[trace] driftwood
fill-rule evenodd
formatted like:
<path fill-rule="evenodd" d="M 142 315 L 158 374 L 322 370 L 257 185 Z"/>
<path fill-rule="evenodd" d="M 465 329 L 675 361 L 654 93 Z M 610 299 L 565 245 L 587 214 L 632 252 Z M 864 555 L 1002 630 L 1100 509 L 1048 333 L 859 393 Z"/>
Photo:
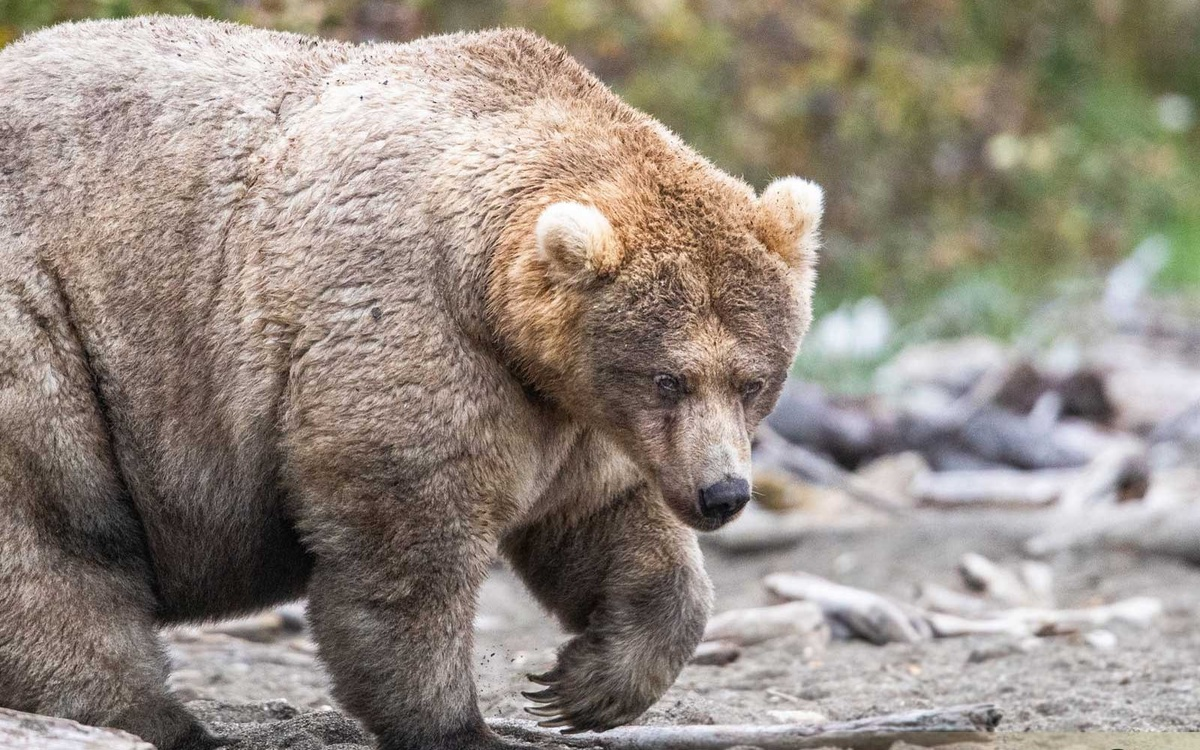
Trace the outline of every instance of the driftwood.
<path fill-rule="evenodd" d="M 921 608 L 930 612 L 952 614 L 970 618 L 981 617 L 994 610 L 994 604 L 979 596 L 965 593 L 934 583 L 925 583 L 918 586 L 916 605 Z"/>
<path fill-rule="evenodd" d="M 1096 427 L 1111 422 L 1115 412 L 1097 373 L 1083 370 L 1063 378 L 1053 378 L 1019 365 L 987 372 L 965 393 L 956 397 L 948 393 L 919 409 L 915 403 L 897 411 L 871 401 L 837 401 L 813 384 L 790 384 L 764 427 L 787 443 L 807 449 L 807 453 L 796 452 L 785 467 L 815 482 L 840 487 L 847 483 L 835 470 L 857 469 L 873 459 L 903 451 L 919 451 L 936 470 L 1004 468 L 1031 470 L 1084 467 L 1113 446 L 1129 444 L 1129 437 Z M 1022 391 L 1024 381 L 1038 381 L 1031 394 Z M 863 501 L 870 502 L 877 493 L 868 492 Z"/>
<path fill-rule="evenodd" d="M 508 738 L 537 744 L 544 747 L 593 748 L 597 750 L 724 750 L 736 746 L 751 746 L 767 750 L 798 750 L 803 748 L 834 747 L 884 749 L 899 741 L 922 746 L 936 746 L 961 742 L 986 741 L 1001 720 L 1001 714 L 991 703 L 901 713 L 842 722 L 784 725 L 715 725 L 629 726 L 616 728 L 600 734 L 563 735 L 555 731 L 538 727 L 534 722 L 508 719 L 489 719 L 488 724 L 494 731 Z"/>
<path fill-rule="evenodd" d="M 827 640 L 824 614 L 818 605 L 808 602 L 793 601 L 778 605 L 725 611 L 717 614 L 710 618 L 703 637 L 703 641 L 724 641 L 743 646 L 751 645 L 781 637 L 794 635 L 815 636 L 820 640 Z"/>
<path fill-rule="evenodd" d="M 1110 424 L 1116 414 L 1116 409 L 1108 394 L 1104 378 L 1099 372 L 1089 369 L 1080 369 L 1061 377 L 1043 372 L 1027 361 L 1021 361 L 1009 368 L 1002 382 L 991 399 L 994 403 L 1017 413 L 1029 415 L 1040 404 L 1048 403 L 1047 396 L 1052 396 L 1057 405 L 1056 416 L 1079 418 L 1102 424 Z"/>
<path fill-rule="evenodd" d="M 983 594 L 1001 605 L 1009 607 L 1037 606 L 1048 607 L 1054 603 L 1052 572 L 1045 564 L 1033 561 L 1025 561 L 1016 572 L 999 565 L 979 554 L 967 553 L 959 560 L 959 573 L 965 585 L 972 590 Z"/>
<path fill-rule="evenodd" d="M 1006 468 L 990 468 L 986 469 L 924 472 L 917 475 L 910 486 L 910 493 L 921 505 L 941 509 L 987 507 L 1036 508 L 1050 505 L 1057 501 L 1078 477 L 1077 470 L 1052 470 L 1024 471 Z"/>
<path fill-rule="evenodd" d="M 972 619 L 985 619 L 1000 610 L 1016 607 L 1031 607 L 1052 608 L 1054 603 L 1052 570 L 1047 564 L 1031 560 L 1023 561 L 1015 571 L 1001 566 L 976 553 L 967 553 L 960 560 L 958 570 L 965 587 L 978 594 L 963 593 L 934 583 L 925 583 L 918 588 L 917 606 L 934 613 L 944 613 Z"/>
<path fill-rule="evenodd" d="M 1093 547 L 1131 549 L 1149 553 L 1180 558 L 1200 565 L 1200 506 L 1192 505 L 1150 506 L 1124 505 L 1094 510 L 1086 513 L 1061 514 L 1053 519 L 1053 529 L 1030 539 L 1025 545 L 1026 552 L 1038 557 L 1069 549 Z"/>
<path fill-rule="evenodd" d="M 813 602 L 819 606 L 834 627 L 879 645 L 892 642 L 913 643 L 928 639 L 932 635 L 926 615 L 915 608 L 895 602 L 882 595 L 834 583 L 814 575 L 803 573 L 777 573 L 766 576 L 763 583 L 772 594 L 783 599 Z"/>
<path fill-rule="evenodd" d="M 964 606 L 956 612 L 934 611 L 894 601 L 881 595 L 842 585 L 806 573 L 776 573 L 763 578 L 765 587 L 775 595 L 785 599 L 809 601 L 819 604 L 833 626 L 840 626 L 844 632 L 879 645 L 892 642 L 911 643 L 935 637 L 950 637 L 978 634 L 1001 634 L 1019 637 L 1055 635 L 1085 631 L 1120 622 L 1139 627 L 1147 627 L 1163 613 L 1163 605 L 1157 598 L 1135 597 L 1108 604 L 1076 609 L 1057 609 L 1046 607 L 1020 607 L 998 610 L 985 610 L 978 607 L 976 600 L 965 597 L 958 599 Z M 939 603 L 943 609 L 955 609 L 955 601 L 943 596 Z"/>
<path fill-rule="evenodd" d="M 1100 451 L 1085 468 L 1020 470 L 1004 468 L 992 468 L 919 473 L 913 480 L 908 491 L 920 505 L 933 508 L 1038 508 L 1056 504 L 1070 509 L 1142 499 L 1150 488 L 1150 474 L 1144 447 L 1134 440 L 1113 443 Z"/>
<path fill-rule="evenodd" d="M 1200 446 L 1200 403 L 1196 403 L 1182 412 L 1164 421 L 1155 428 L 1151 435 L 1151 440 L 1156 443 L 1167 442 L 1181 443 Z"/>
<path fill-rule="evenodd" d="M 791 444 L 767 425 L 763 423 L 756 432 L 756 461 L 794 474 L 808 481 L 838 488 L 868 507 L 896 516 L 905 514 L 907 506 L 911 504 L 908 499 L 872 486 L 835 463 L 799 445 Z"/>
<path fill-rule="evenodd" d="M 982 463 L 1025 469 L 1059 469 L 1085 466 L 1103 452 L 1115 446 L 1129 444 L 1128 436 L 1108 433 L 1082 421 L 1045 422 L 1010 412 L 998 407 L 970 404 L 935 413 L 906 412 L 899 419 L 905 447 L 924 452 L 936 468 L 945 468 L 937 462 L 938 450 L 950 449 L 973 456 Z"/>
<path fill-rule="evenodd" d="M 1138 627 L 1145 628 L 1162 615 L 1163 607 L 1159 600 L 1149 597 L 1136 597 L 1105 605 L 1075 609 L 1055 609 L 1019 608 L 991 613 L 978 617 L 967 617 L 944 613 L 928 613 L 927 619 L 935 637 L 953 637 L 981 634 L 1001 634 L 1017 637 L 1061 635 L 1088 631 L 1118 622 Z"/>
<path fill-rule="evenodd" d="M 0 748 L 7 750 L 153 750 L 153 746 L 130 734 L 117 730 L 87 726 L 70 720 L 31 714 L 0 708 Z"/>
<path fill-rule="evenodd" d="M 855 469 L 871 459 L 897 452 L 900 448 L 899 434 L 893 417 L 885 411 L 872 409 L 869 401 L 836 399 L 818 385 L 789 380 L 775 408 L 765 421 L 770 428 L 790 443 L 801 445 L 830 458 L 843 467 Z"/>

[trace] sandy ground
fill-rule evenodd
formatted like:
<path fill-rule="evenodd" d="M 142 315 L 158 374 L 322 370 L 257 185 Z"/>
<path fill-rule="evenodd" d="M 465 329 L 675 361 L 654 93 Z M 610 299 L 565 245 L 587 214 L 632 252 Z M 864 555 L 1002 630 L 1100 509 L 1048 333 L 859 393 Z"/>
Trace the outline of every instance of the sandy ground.
<path fill-rule="evenodd" d="M 978 702 L 995 702 L 1003 713 L 1002 731 L 1200 731 L 1200 631 L 1194 624 L 1200 605 L 1200 569 L 1179 561 L 1118 551 L 1067 552 L 1051 559 L 1060 606 L 1093 604 L 1136 595 L 1157 596 L 1166 604 L 1166 616 L 1150 629 L 1115 628 L 1116 647 L 1098 648 L 1075 636 L 1044 638 L 1028 651 L 1002 635 L 879 647 L 860 642 L 837 641 L 815 652 L 798 641 L 777 640 L 749 648 L 738 662 L 723 667 L 689 666 L 669 693 L 640 720 L 644 723 L 774 723 L 777 710 L 807 710 L 838 720 L 912 709 Z M 709 548 L 705 559 L 718 591 L 718 610 L 768 603 L 759 579 L 768 572 L 803 570 L 907 600 L 913 599 L 915 585 L 926 580 L 956 585 L 955 563 L 964 551 L 981 552 L 1003 563 L 1020 561 L 1019 542 L 1051 522 L 1045 516 L 957 514 L 850 533 L 822 534 L 791 550 L 735 557 Z M 250 703 L 281 698 L 304 711 L 334 705 L 312 643 L 303 632 L 259 643 L 232 636 L 184 631 L 171 635 L 175 687 L 185 698 Z M 497 568 L 481 596 L 476 665 L 481 707 L 487 716 L 523 717 L 525 673 L 547 669 L 564 636 L 508 571 Z"/>

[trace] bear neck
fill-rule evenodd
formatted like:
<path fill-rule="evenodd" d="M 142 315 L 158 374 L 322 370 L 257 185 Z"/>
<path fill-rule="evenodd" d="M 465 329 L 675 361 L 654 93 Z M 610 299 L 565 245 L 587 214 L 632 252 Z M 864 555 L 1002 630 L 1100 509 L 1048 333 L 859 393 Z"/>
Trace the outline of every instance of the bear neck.
<path fill-rule="evenodd" d="M 488 277 L 488 305 L 494 325 L 494 336 L 509 369 L 533 398 L 565 410 L 576 417 L 585 415 L 587 384 L 580 381 L 582 354 L 581 323 L 586 290 L 552 280 L 545 261 L 538 256 L 536 245 L 532 240 L 538 210 L 513 214 L 492 257 Z"/>

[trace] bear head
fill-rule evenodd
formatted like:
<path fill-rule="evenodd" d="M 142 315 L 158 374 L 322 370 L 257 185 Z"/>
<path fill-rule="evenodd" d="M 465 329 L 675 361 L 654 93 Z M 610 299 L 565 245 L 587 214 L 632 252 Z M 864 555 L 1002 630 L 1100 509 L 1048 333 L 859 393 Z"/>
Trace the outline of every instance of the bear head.
<path fill-rule="evenodd" d="M 526 381 L 565 413 L 611 438 L 639 468 L 679 519 L 700 531 L 718 528 L 737 514 L 750 497 L 751 436 L 756 425 L 773 408 L 809 321 L 823 197 L 820 187 L 796 176 L 776 180 L 757 198 L 749 188 L 705 163 L 672 180 L 661 173 L 591 185 L 540 205 L 501 286 L 502 335 Z"/>

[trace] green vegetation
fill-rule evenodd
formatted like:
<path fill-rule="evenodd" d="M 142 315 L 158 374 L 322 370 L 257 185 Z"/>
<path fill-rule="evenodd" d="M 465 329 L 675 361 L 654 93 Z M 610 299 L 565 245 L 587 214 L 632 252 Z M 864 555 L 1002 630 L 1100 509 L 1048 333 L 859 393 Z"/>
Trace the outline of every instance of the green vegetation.
<path fill-rule="evenodd" d="M 717 0 L 450 0 L 245 0 L 0 0 L 0 45 L 27 29 L 69 18 L 120 16 L 147 12 L 194 13 L 349 39 L 404 39 L 442 31 L 500 25 L 528 26 L 563 44 L 634 104 L 658 116 L 721 166 L 761 186 L 773 176 L 794 172 L 819 180 L 829 191 L 827 243 L 818 308 L 825 311 L 859 295 L 878 294 L 904 325 L 922 325 L 933 316 L 946 328 L 978 328 L 1004 334 L 1062 278 L 1098 275 L 1150 234 L 1162 234 L 1170 242 L 1171 258 L 1160 280 L 1164 288 L 1194 292 L 1200 282 L 1200 0 L 744 0 L 734 3 Z"/>

